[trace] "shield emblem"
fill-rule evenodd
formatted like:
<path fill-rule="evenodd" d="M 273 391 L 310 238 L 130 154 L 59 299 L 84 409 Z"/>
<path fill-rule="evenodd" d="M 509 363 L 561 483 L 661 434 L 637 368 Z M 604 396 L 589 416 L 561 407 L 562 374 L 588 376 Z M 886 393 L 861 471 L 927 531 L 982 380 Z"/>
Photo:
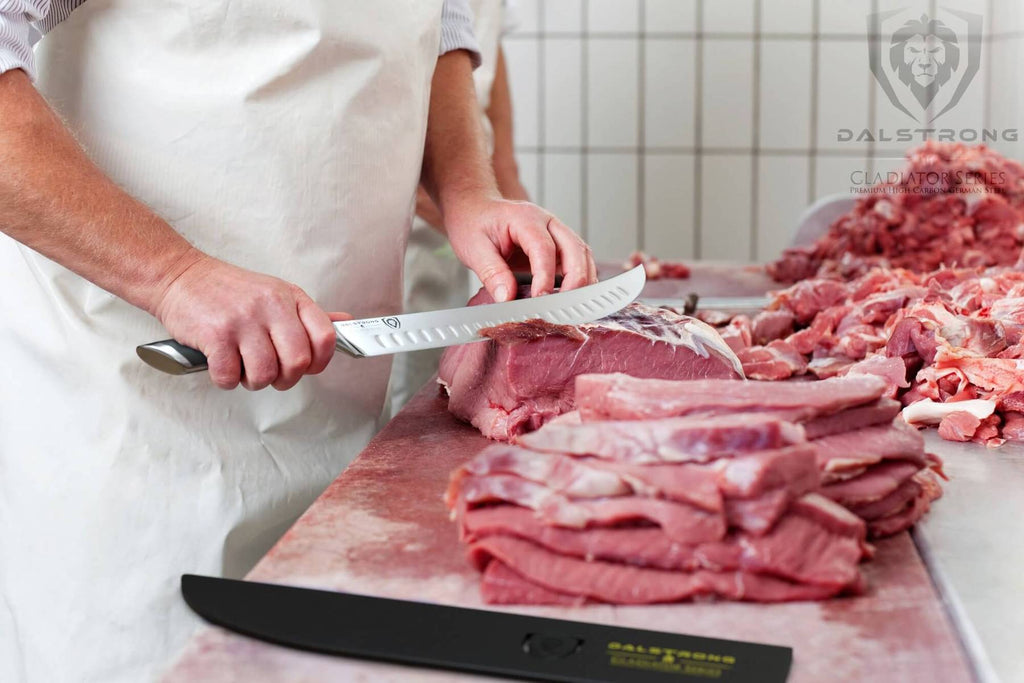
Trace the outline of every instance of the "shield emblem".
<path fill-rule="evenodd" d="M 869 61 L 872 73 L 891 103 L 916 121 L 927 124 L 934 121 L 959 103 L 980 68 L 983 20 L 981 15 L 947 8 L 938 8 L 933 16 L 909 8 L 873 13 L 868 16 Z"/>
<path fill-rule="evenodd" d="M 400 327 L 400 320 L 395 317 L 388 317 L 383 319 L 383 322 L 388 326 L 392 328 L 396 328 Z"/>

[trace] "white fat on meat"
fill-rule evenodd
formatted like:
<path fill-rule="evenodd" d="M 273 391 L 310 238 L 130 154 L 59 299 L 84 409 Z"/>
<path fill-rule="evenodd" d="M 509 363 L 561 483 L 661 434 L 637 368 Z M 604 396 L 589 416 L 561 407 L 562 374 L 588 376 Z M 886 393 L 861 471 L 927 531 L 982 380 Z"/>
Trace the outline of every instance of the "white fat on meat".
<path fill-rule="evenodd" d="M 939 403 L 929 399 L 924 399 L 905 407 L 902 412 L 903 419 L 909 424 L 920 425 L 938 425 L 948 414 L 959 411 L 967 412 L 980 419 L 985 419 L 994 413 L 996 408 L 996 401 L 989 399 L 974 399 L 944 403 Z"/>

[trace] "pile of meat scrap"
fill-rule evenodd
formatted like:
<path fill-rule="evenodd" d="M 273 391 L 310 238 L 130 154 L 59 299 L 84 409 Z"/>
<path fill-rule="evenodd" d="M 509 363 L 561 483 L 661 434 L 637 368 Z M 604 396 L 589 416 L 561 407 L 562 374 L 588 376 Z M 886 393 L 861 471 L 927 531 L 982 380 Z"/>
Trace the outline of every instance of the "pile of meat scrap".
<path fill-rule="evenodd" d="M 856 204 L 855 210 L 835 221 L 826 235 L 811 246 L 786 250 L 781 258 L 768 266 L 768 273 L 778 282 L 791 283 L 813 277 L 854 278 L 875 267 L 904 268 L 920 272 L 934 271 L 942 266 L 983 267 L 1013 265 L 1024 242 L 1024 167 L 983 146 L 930 142 L 908 153 L 908 166 L 902 171 L 893 173 Z"/>
<path fill-rule="evenodd" d="M 655 256 L 647 254 L 641 251 L 634 251 L 622 265 L 623 271 L 628 271 L 640 264 L 644 266 L 645 273 L 647 280 L 670 279 L 688 279 L 691 274 L 691 269 L 684 262 L 661 260 Z"/>
<path fill-rule="evenodd" d="M 569 604 L 600 602 L 619 604 L 661 603 L 708 597 L 764 602 L 817 599 L 862 592 L 865 583 L 857 565 L 872 554 L 865 535 L 884 536 L 910 526 L 941 492 L 928 469 L 938 463 L 924 453 L 921 435 L 894 419 L 900 405 L 882 396 L 887 384 L 873 375 L 781 384 L 727 380 L 670 381 L 606 374 L 576 378 L 576 401 L 579 408 L 518 439 L 517 445 L 494 443 L 453 473 L 447 498 L 472 563 L 482 572 L 482 595 L 490 603 Z"/>
<path fill-rule="evenodd" d="M 748 378 L 777 380 L 798 377 L 825 378 L 838 375 L 875 374 L 888 380 L 888 396 L 898 398 L 905 407 L 903 417 L 912 424 L 938 424 L 940 437 L 960 441 L 974 441 L 997 447 L 1007 439 L 1024 440 L 1024 270 L 1012 268 L 960 268 L 919 274 L 906 270 L 874 269 L 847 283 L 828 279 L 808 279 L 774 295 L 769 309 L 752 318 L 741 314 L 726 322 L 724 315 L 708 314 L 719 326 L 723 337 L 740 358 Z"/>
<path fill-rule="evenodd" d="M 496 326 L 480 331 L 491 341 L 447 348 L 440 362 L 439 380 L 449 397 L 449 410 L 457 417 L 474 425 L 488 438 L 507 441 L 573 409 L 573 382 L 576 376 L 584 373 L 625 372 L 638 377 L 670 379 L 740 378 L 741 370 L 718 335 L 703 321 L 635 303 L 599 321 L 582 325 L 559 325 L 537 320 Z M 492 301 L 483 290 L 470 300 L 470 306 Z"/>

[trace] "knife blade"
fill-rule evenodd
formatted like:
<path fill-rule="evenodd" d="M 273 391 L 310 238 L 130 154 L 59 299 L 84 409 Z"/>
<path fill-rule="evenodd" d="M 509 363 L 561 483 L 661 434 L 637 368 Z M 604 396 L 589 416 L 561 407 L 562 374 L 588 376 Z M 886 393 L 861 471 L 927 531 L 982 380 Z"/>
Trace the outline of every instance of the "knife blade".
<path fill-rule="evenodd" d="M 643 267 L 637 266 L 631 270 L 596 284 L 540 297 L 454 309 L 335 322 L 336 350 L 343 351 L 354 357 L 367 357 L 448 346 L 486 340 L 478 333 L 482 329 L 501 324 L 539 318 L 555 324 L 575 325 L 594 321 L 618 311 L 633 301 L 643 289 L 646 279 Z M 207 370 L 206 357 L 199 351 L 173 340 L 164 340 L 137 346 L 136 353 L 143 361 L 157 369 L 170 374 L 180 375 Z"/>
<path fill-rule="evenodd" d="M 182 595 L 191 609 L 210 623 L 275 644 L 322 653 L 542 681 L 628 683 L 715 680 L 727 683 L 783 683 L 792 662 L 792 648 L 786 647 L 595 624 L 279 585 L 183 574 L 181 581 Z"/>

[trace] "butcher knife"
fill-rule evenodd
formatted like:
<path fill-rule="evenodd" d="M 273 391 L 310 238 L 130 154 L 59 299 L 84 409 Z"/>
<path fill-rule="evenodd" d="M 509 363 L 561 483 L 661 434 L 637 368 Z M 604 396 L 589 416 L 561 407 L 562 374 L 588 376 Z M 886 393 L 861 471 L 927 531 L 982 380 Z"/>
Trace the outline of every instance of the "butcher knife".
<path fill-rule="evenodd" d="M 501 324 L 539 318 L 555 324 L 575 325 L 592 322 L 622 309 L 639 295 L 646 281 L 643 266 L 637 266 L 629 271 L 604 281 L 580 288 L 539 297 L 462 308 L 335 322 L 336 349 L 355 357 L 369 357 L 483 341 L 479 330 Z M 179 375 L 207 370 L 207 358 L 199 351 L 170 339 L 137 346 L 138 357 L 154 368 L 170 374 Z"/>
<path fill-rule="evenodd" d="M 631 683 L 681 683 L 713 680 L 725 683 L 783 683 L 792 663 L 792 648 L 595 624 L 271 584 L 183 574 L 181 584 L 183 597 L 192 610 L 213 624 L 275 644 L 329 654 L 541 681 Z"/>

